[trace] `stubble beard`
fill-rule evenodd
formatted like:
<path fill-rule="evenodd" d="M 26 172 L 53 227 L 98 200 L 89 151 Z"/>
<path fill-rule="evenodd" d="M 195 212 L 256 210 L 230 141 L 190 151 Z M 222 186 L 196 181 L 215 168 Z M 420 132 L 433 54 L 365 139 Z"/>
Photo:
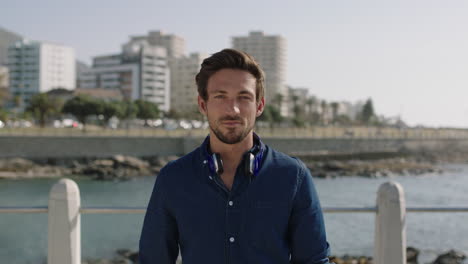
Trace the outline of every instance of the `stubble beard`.
<path fill-rule="evenodd" d="M 220 125 L 212 124 L 209 122 L 210 129 L 220 141 L 226 144 L 236 144 L 244 140 L 249 133 L 253 130 L 253 124 L 250 126 L 248 126 L 243 129 L 239 131 L 235 128 L 229 128 L 228 127 L 227 132 L 223 133 L 220 128 Z M 234 120 L 231 118 L 221 118 L 215 123 L 219 123 L 225 120 Z M 244 123 L 243 121 L 239 119 L 234 119 L 241 121 L 243 125 Z"/>

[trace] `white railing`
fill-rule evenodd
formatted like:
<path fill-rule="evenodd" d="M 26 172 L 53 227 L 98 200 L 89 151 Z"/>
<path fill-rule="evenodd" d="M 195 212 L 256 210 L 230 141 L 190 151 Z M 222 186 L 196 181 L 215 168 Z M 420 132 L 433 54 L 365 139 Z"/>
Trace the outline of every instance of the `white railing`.
<path fill-rule="evenodd" d="M 81 202 L 78 185 L 70 179 L 61 179 L 51 188 L 48 206 L 34 207 L 0 207 L 0 213 L 48 213 L 48 264 L 81 264 L 81 223 L 80 218 L 81 214 L 142 214 L 146 212 L 146 207 L 90 207 L 84 208 L 80 206 Z M 442 212 L 446 213 L 459 212 L 468 212 L 468 207 L 406 207 L 403 188 L 398 182 L 388 182 L 381 185 L 378 191 L 376 207 L 324 207 L 323 212 L 328 213 L 375 213 L 376 217 L 375 225 L 374 250 L 374 264 L 406 264 L 406 229 L 405 224 L 406 212 Z"/>

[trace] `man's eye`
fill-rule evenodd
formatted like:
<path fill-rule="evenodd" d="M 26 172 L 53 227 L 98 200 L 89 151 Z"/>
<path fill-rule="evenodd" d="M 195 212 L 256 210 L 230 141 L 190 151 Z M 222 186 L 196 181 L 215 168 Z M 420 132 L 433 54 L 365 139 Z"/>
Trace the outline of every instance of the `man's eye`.
<path fill-rule="evenodd" d="M 240 98 L 243 100 L 251 100 L 251 97 L 249 96 L 241 96 Z"/>
<path fill-rule="evenodd" d="M 217 95 L 213 97 L 217 99 L 222 99 L 226 97 L 223 95 Z"/>

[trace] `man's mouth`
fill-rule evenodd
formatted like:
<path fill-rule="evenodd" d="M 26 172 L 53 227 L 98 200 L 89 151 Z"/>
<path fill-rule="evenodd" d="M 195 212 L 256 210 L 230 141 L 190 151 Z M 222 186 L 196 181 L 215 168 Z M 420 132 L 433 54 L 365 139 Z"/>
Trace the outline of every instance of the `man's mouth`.
<path fill-rule="evenodd" d="M 237 126 L 242 124 L 242 121 L 238 119 L 224 119 L 223 121 L 222 119 L 220 123 L 225 126 Z"/>
<path fill-rule="evenodd" d="M 222 121 L 222 124 L 226 126 L 234 126 L 241 125 L 241 122 L 239 121 Z"/>

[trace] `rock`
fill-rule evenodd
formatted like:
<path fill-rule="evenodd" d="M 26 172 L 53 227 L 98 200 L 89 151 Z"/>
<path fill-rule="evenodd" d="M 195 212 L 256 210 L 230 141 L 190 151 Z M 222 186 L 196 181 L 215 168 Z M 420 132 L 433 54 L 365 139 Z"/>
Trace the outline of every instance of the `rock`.
<path fill-rule="evenodd" d="M 148 168 L 149 167 L 149 163 L 140 159 L 133 157 L 120 155 L 116 155 L 112 157 L 113 161 L 117 163 L 117 166 L 123 166 L 130 167 L 138 169 L 144 168 Z"/>
<path fill-rule="evenodd" d="M 4 159 L 0 160 L 0 171 L 17 171 L 15 172 L 22 171 L 27 171 L 36 166 L 36 164 L 32 161 L 21 158 L 13 158 L 9 159 Z"/>
<path fill-rule="evenodd" d="M 32 161 L 20 158 L 15 158 L 11 159 L 6 159 L 0 160 L 0 178 L 7 178 L 11 179 L 22 178 L 49 178 L 62 177 L 71 174 L 71 170 L 67 168 L 47 165 L 39 165 Z"/>
<path fill-rule="evenodd" d="M 418 249 L 411 247 L 407 247 L 406 251 L 407 257 L 407 264 L 418 264 L 418 256 L 420 252 Z"/>
<path fill-rule="evenodd" d="M 436 260 L 432 263 L 435 264 L 462 264 L 464 259 L 466 259 L 466 254 L 465 256 L 462 252 L 458 252 L 454 250 L 450 250 L 450 251 L 438 256 Z"/>
<path fill-rule="evenodd" d="M 106 259 L 86 259 L 88 260 L 82 261 L 82 264 L 112 264 L 114 263 L 110 260 Z"/>
<path fill-rule="evenodd" d="M 327 163 L 322 167 L 325 169 L 331 171 L 338 171 L 345 170 L 346 168 L 344 164 L 344 163 L 337 161 L 331 161 Z"/>
<path fill-rule="evenodd" d="M 98 159 L 100 160 L 96 160 L 92 163 L 94 166 L 107 167 L 112 167 L 114 166 L 114 162 L 113 160 L 105 159 Z"/>
<path fill-rule="evenodd" d="M 359 256 L 359 257 L 347 255 L 345 255 L 340 258 L 341 257 L 332 256 L 329 258 L 331 263 L 340 264 L 373 264 L 373 261 L 371 257 Z"/>
<path fill-rule="evenodd" d="M 162 167 L 166 165 L 167 164 L 167 160 L 164 157 L 158 156 L 154 157 L 150 157 L 146 159 L 149 162 L 151 166 L 158 167 Z"/>
<path fill-rule="evenodd" d="M 128 259 L 120 257 L 121 258 L 116 258 L 111 262 L 114 264 L 133 264 L 133 262 Z"/>
<path fill-rule="evenodd" d="M 133 252 L 135 253 L 131 253 L 128 257 L 128 259 L 130 259 L 134 264 L 135 262 L 135 264 L 139 262 L 139 252 Z"/>
<path fill-rule="evenodd" d="M 120 249 L 116 250 L 116 253 L 121 256 L 126 258 L 130 258 L 128 257 L 134 253 L 135 252 L 130 251 L 132 250 L 126 249 Z"/>

